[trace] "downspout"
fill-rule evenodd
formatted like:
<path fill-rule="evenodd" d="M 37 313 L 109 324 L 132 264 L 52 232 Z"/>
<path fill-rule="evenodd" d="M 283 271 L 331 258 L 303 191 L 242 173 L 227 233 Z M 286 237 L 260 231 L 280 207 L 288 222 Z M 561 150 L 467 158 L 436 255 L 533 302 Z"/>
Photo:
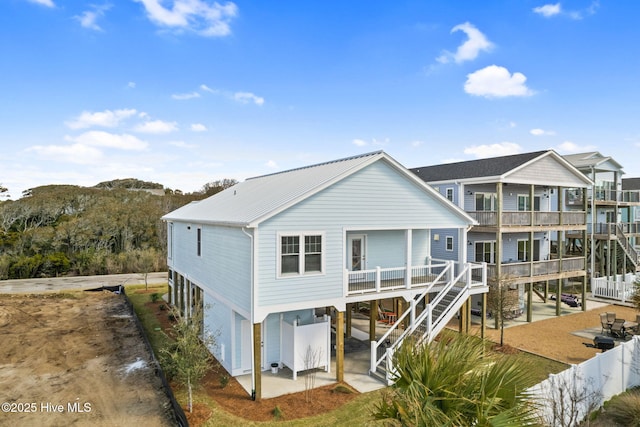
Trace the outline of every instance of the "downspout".
<path fill-rule="evenodd" d="M 251 291 L 250 305 L 251 309 L 251 329 L 250 327 L 251 335 L 251 358 L 253 362 L 255 359 L 255 355 L 253 341 L 254 343 L 254 327 L 253 329 L 254 321 L 254 294 L 255 290 L 254 285 L 254 240 L 253 235 L 246 231 L 246 227 L 242 227 L 241 230 L 250 239 L 251 253 L 250 269 L 251 269 L 250 275 Z M 256 385 L 254 364 L 252 361 L 251 378 L 251 396 L 252 400 L 255 400 L 256 394 Z"/>

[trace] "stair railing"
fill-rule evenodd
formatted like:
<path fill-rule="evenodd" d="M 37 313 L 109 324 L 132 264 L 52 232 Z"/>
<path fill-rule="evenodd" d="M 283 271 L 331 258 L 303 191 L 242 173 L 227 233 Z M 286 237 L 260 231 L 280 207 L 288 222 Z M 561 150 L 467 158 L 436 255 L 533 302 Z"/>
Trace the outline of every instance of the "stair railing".
<path fill-rule="evenodd" d="M 449 280 L 443 289 L 439 291 L 437 297 L 426 306 L 422 313 L 416 317 L 415 312 L 416 305 L 412 304 L 410 310 L 404 312 L 387 332 L 377 341 L 371 341 L 371 359 L 370 372 L 375 373 L 380 365 L 384 362 L 385 370 L 385 378 L 387 385 L 391 384 L 394 376 L 392 362 L 393 356 L 397 348 L 401 345 L 405 338 L 413 334 L 420 325 L 425 325 L 424 332 L 415 340 L 420 343 L 426 339 L 428 343 L 441 331 L 460 308 L 468 297 L 472 281 L 471 273 L 473 264 L 466 264 L 458 276 L 453 277 L 454 269 L 454 261 L 448 261 L 449 265 L 429 287 L 414 298 L 414 302 L 424 298 L 441 276 L 447 271 Z M 454 300 L 440 313 L 437 319 L 433 320 L 433 308 L 437 306 L 456 284 L 462 285 Z M 401 334 L 397 333 L 399 327 L 408 316 L 412 316 L 410 324 Z M 460 282 L 465 275 L 465 280 Z"/>

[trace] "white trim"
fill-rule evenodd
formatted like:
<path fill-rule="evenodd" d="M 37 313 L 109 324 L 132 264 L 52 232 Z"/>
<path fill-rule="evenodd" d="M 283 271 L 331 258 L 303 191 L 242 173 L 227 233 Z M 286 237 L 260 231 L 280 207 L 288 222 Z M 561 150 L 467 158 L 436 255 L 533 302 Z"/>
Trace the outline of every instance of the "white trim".
<path fill-rule="evenodd" d="M 326 256 L 326 231 L 310 231 L 290 232 L 277 232 L 276 241 L 276 279 L 284 279 L 315 276 L 322 276 L 326 274 L 325 262 Z M 299 273 L 287 273 L 283 274 L 281 271 L 282 258 L 281 247 L 283 237 L 299 237 L 299 243 L 298 263 Z M 320 236 L 321 238 L 321 252 L 320 271 L 305 272 L 305 237 Z"/>
<path fill-rule="evenodd" d="M 446 236 L 445 239 L 445 251 L 448 252 L 453 252 L 454 250 L 454 236 Z M 451 248 L 449 248 L 449 241 L 451 244 Z"/>

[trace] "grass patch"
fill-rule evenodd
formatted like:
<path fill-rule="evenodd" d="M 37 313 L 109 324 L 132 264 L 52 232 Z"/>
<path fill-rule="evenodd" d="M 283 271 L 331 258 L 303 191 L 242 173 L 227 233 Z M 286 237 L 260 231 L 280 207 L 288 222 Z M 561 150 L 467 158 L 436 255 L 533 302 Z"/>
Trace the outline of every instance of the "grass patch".
<path fill-rule="evenodd" d="M 146 304 L 149 300 L 149 293 L 137 293 L 136 290 L 145 290 L 145 285 L 130 285 L 125 287 L 126 293 L 133 306 L 135 312 L 141 323 L 150 342 L 156 357 L 159 353 L 159 350 L 167 345 L 168 339 L 161 329 L 161 325 L 158 321 L 156 315 Z M 155 293 L 164 294 L 168 292 L 168 285 L 156 285 L 148 287 Z"/>

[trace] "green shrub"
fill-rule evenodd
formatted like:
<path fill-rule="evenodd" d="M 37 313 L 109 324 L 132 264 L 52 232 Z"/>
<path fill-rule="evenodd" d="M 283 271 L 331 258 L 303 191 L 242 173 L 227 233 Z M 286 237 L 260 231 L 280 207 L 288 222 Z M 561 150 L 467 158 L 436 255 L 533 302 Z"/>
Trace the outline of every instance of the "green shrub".
<path fill-rule="evenodd" d="M 278 420 L 284 419 L 284 414 L 280 407 L 276 405 L 272 412 L 275 419 Z"/>
<path fill-rule="evenodd" d="M 162 299 L 162 295 L 163 294 L 155 292 L 157 293 L 151 293 L 150 298 L 151 302 L 155 302 L 154 303 Z"/>

